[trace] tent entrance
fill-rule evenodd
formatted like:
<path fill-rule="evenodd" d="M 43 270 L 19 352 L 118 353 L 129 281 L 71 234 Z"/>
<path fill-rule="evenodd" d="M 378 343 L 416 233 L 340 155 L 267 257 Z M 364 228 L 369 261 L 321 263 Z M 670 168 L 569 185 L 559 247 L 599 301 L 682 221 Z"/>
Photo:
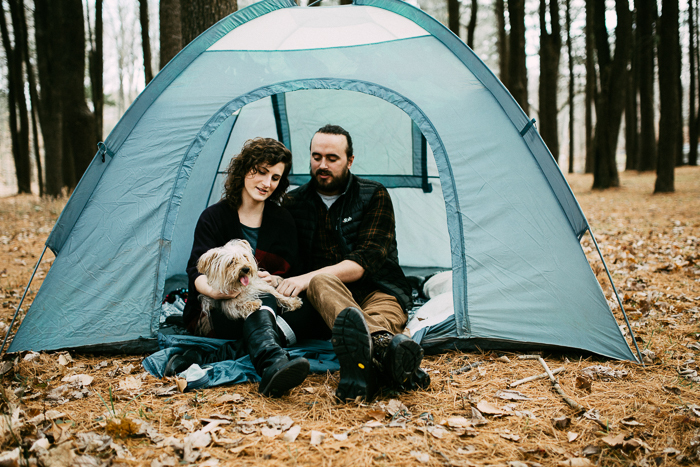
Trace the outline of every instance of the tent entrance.
<path fill-rule="evenodd" d="M 355 158 L 353 174 L 379 181 L 388 188 L 393 200 L 397 223 L 397 238 L 401 265 L 414 270 L 454 269 L 456 283 L 465 284 L 467 278 L 458 274 L 466 268 L 454 265 L 463 260 L 460 219 L 456 212 L 448 213 L 445 200 L 454 193 L 454 183 L 442 142 L 428 119 L 415 104 L 386 88 L 363 82 L 332 80 L 312 80 L 279 84 L 260 89 L 227 103 L 207 122 L 189 147 L 178 177 L 178 185 L 171 200 L 166 227 L 163 238 L 170 239 L 170 248 L 164 248 L 161 263 L 166 274 L 157 281 L 163 286 L 155 295 L 160 299 L 165 293 L 165 279 L 184 273 L 192 244 L 194 227 L 201 211 L 221 198 L 227 166 L 246 140 L 258 136 L 279 139 L 291 148 L 293 154 L 292 185 L 300 185 L 309 180 L 309 143 L 316 130 L 327 123 L 339 124 L 348 130 L 353 138 Z M 462 305 L 466 300 L 455 300 Z"/>

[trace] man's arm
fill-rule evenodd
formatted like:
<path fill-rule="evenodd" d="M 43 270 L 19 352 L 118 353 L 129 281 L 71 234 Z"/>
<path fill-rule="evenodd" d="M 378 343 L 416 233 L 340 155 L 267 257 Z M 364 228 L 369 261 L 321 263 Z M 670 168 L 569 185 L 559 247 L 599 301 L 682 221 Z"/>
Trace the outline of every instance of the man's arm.
<path fill-rule="evenodd" d="M 336 276 L 344 283 L 349 283 L 357 281 L 363 276 L 365 269 L 356 262 L 349 260 L 344 260 L 339 263 L 329 266 L 298 276 L 285 279 L 277 286 L 277 291 L 286 296 L 296 296 L 307 290 L 309 283 L 313 277 L 319 274 L 330 274 Z"/>

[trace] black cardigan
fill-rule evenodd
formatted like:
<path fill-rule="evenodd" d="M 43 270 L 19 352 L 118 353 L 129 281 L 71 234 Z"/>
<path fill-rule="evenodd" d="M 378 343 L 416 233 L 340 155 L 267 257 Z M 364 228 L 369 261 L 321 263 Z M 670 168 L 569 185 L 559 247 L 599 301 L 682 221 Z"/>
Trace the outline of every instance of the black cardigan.
<path fill-rule="evenodd" d="M 243 238 L 237 211 L 226 202 L 222 200 L 204 210 L 200 216 L 195 229 L 193 246 L 187 269 L 189 280 L 189 294 L 183 315 L 185 326 L 189 327 L 201 311 L 199 296 L 194 284 L 195 279 L 201 275 L 197 270 L 197 263 L 201 255 L 211 249 L 225 245 L 230 240 Z M 289 277 L 298 274 L 298 250 L 296 226 L 293 219 L 287 210 L 270 201 L 266 201 L 255 254 L 258 266 L 274 275 Z"/>

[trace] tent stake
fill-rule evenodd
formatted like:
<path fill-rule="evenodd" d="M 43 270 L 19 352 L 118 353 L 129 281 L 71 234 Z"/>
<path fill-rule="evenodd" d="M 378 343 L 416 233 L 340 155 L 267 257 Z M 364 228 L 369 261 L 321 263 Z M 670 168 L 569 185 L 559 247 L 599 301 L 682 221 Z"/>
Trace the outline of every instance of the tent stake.
<path fill-rule="evenodd" d="M 611 274 L 604 259 L 601 251 L 595 237 L 592 232 L 590 225 L 588 225 L 588 230 L 591 237 L 597 250 L 606 272 L 613 290 L 617 298 L 617 300 L 622 312 L 636 350 L 638 355 L 639 361 L 645 367 L 643 360 L 642 355 L 637 344 L 635 336 L 628 318 L 626 313 L 621 299 L 613 281 Z"/>
<path fill-rule="evenodd" d="M 47 248 L 46 243 L 44 248 L 35 266 L 31 276 L 16 310 L 7 331 L 1 347 L 0 348 L 0 356 L 5 349 L 5 345 L 10 334 L 22 304 L 24 300 L 38 268 L 45 253 Z"/>

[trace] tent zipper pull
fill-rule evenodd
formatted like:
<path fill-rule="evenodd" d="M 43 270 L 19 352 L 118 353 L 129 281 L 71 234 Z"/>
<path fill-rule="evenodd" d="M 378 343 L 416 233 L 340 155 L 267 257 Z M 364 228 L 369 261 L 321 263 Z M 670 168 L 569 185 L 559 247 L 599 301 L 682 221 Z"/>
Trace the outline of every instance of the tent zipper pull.
<path fill-rule="evenodd" d="M 105 156 L 105 154 L 109 155 L 111 159 L 112 158 L 114 157 L 114 153 L 110 150 L 108 149 L 104 143 L 105 142 L 98 142 L 97 147 L 98 145 L 98 149 L 101 154 L 101 158 L 103 163 L 106 161 Z"/>

